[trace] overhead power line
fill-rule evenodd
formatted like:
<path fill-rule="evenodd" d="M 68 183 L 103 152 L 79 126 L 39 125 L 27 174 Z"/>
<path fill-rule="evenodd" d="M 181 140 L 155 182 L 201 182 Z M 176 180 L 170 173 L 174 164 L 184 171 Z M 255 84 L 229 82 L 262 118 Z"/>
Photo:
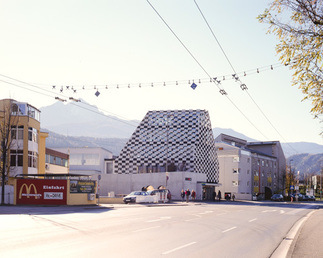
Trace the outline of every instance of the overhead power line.
<path fill-rule="evenodd" d="M 197 59 L 180 39 L 163 18 L 157 10 L 150 2 L 149 0 L 146 0 L 151 7 L 163 22 L 186 50 L 194 60 L 206 74 L 210 79 L 210 75 L 207 71 L 201 64 Z M 268 139 L 257 127 L 242 111 L 228 96 L 227 92 L 219 87 L 220 83 L 217 83 L 215 79 L 214 81 L 215 85 L 220 89 L 220 93 L 226 97 L 230 102 L 243 116 L 257 131 L 267 139 Z"/>
<path fill-rule="evenodd" d="M 128 121 L 130 121 L 132 121 L 130 119 L 127 121 L 120 118 L 120 116 L 118 117 L 117 115 L 105 110 L 98 108 L 98 110 L 102 112 L 98 112 L 97 111 L 93 109 L 93 106 L 85 102 L 74 102 L 73 99 L 70 103 L 70 104 L 86 110 L 100 115 L 117 121 L 121 123 L 123 123 L 133 127 L 137 127 L 137 124 L 132 123 Z M 53 96 L 53 92 L 43 89 L 35 85 L 7 76 L 0 74 L 0 76 L 2 76 L 17 82 L 33 87 L 35 89 L 31 89 L 18 84 L 3 80 L 0 79 L 0 83 L 1 82 L 17 87 L 45 96 L 50 98 L 54 98 L 58 99 L 58 97 Z M 64 98 L 68 98 L 64 95 L 60 93 L 60 97 Z M 107 114 L 101 113 L 104 112 L 109 113 L 113 115 L 114 116 L 105 115 Z M 38 90 L 46 91 L 44 92 L 49 92 L 50 94 L 45 93 Z"/>
<path fill-rule="evenodd" d="M 206 18 L 201 9 L 196 1 L 197 0 L 194 0 L 194 2 L 201 15 L 203 18 L 213 37 L 217 43 L 225 57 L 231 67 L 235 75 L 236 73 L 236 71 L 230 60 L 224 50 L 216 36 L 213 30 L 209 24 Z M 241 87 L 242 90 L 246 92 L 249 97 L 271 126 L 285 142 L 287 142 L 286 140 L 273 124 L 269 119 L 267 116 L 256 102 L 249 92 L 247 86 L 243 87 Z M 238 77 L 237 80 L 241 82 L 241 85 L 244 85 L 240 79 L 240 77 Z M 296 150 L 289 145 L 289 146 L 297 152 Z"/>

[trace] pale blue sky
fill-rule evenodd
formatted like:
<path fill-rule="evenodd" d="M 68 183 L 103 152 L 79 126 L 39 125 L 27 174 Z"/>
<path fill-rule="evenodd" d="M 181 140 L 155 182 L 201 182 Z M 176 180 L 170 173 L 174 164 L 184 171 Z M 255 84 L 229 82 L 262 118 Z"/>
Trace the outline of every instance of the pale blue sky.
<path fill-rule="evenodd" d="M 218 87 L 214 83 L 204 82 L 199 84 L 198 79 L 208 79 L 207 75 L 193 59 L 165 25 L 145 0 L 103 0 L 89 1 L 5 0 L 0 0 L 0 29 L 1 33 L 0 48 L 0 74 L 35 85 L 37 88 L 0 76 L 0 98 L 13 98 L 19 101 L 25 101 L 39 108 L 53 103 L 55 96 L 82 98 L 109 114 L 117 115 L 122 118 L 141 120 L 148 110 L 183 109 L 205 109 L 209 111 L 213 127 L 231 128 L 250 137 L 261 140 L 276 140 L 292 142 L 305 141 L 323 144 L 323 140 L 319 133 L 323 126 L 309 113 L 311 106 L 309 102 L 301 102 L 303 96 L 299 89 L 291 86 L 291 72 L 288 67 L 276 67 L 272 70 L 256 72 L 256 68 L 268 67 L 279 62 L 275 52 L 276 37 L 266 34 L 267 26 L 258 22 L 256 18 L 266 7 L 269 1 L 249 0 L 196 0 L 237 73 L 253 70 L 240 79 L 247 85 L 249 95 L 240 89 L 239 84 L 228 78 L 219 86 L 227 91 L 229 99 L 219 93 Z M 233 74 L 232 70 L 200 14 L 193 0 L 150 0 L 168 24 L 209 74 L 213 77 Z M 248 96 L 252 97 L 279 133 L 279 135 Z M 187 82 L 193 79 L 197 82 L 197 87 L 194 91 Z M 79 90 L 75 93 L 65 89 L 66 84 Z M 101 93 L 98 98 L 95 94 L 94 84 Z M 244 113 L 248 120 L 237 110 L 233 103 Z M 61 95 L 58 89 L 64 85 L 64 90 Z M 185 82 L 175 86 L 175 81 Z M 52 91 L 52 85 L 56 85 L 57 89 Z M 161 86 L 165 80 L 166 86 Z M 80 89 L 84 84 L 85 90 Z M 103 88 L 108 85 L 108 90 Z M 143 87 L 139 88 L 139 82 Z M 154 87 L 150 86 L 153 81 Z M 120 88 L 116 89 L 118 83 Z"/>

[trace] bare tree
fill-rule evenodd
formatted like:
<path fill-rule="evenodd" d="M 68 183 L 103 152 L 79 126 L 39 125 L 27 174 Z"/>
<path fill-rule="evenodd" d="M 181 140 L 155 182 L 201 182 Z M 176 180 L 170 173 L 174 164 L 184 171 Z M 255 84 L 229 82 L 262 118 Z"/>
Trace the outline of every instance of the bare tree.
<path fill-rule="evenodd" d="M 12 105 L 12 100 L 7 100 L 9 101 L 4 100 L 2 106 L 0 106 L 0 137 L 1 147 L 0 151 L 1 155 L 0 171 L 1 175 L 1 205 L 4 205 L 5 187 L 9 175 L 10 169 L 10 150 L 12 142 L 11 132 L 13 126 L 17 125 L 18 121 L 18 116 L 13 114 L 11 109 Z"/>

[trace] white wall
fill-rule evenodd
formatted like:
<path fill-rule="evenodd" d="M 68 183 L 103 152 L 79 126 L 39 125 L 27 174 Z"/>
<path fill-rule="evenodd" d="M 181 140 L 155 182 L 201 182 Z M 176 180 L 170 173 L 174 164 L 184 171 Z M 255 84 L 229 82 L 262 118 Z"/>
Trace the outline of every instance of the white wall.
<path fill-rule="evenodd" d="M 5 191 L 4 204 L 13 204 L 14 202 L 14 186 L 10 185 L 5 185 Z M 1 196 L 2 196 L 1 192 L 2 194 L 2 188 L 0 185 L 0 203 L 2 198 Z"/>
<path fill-rule="evenodd" d="M 100 186 L 100 196 L 108 196 L 109 192 L 114 192 L 116 196 L 129 194 L 131 192 L 136 190 L 140 190 L 144 186 L 152 185 L 156 189 L 161 185 L 166 186 L 166 173 L 150 173 L 148 174 L 105 174 L 101 175 Z M 197 193 L 197 199 L 202 199 L 202 189 L 201 185 L 196 182 L 205 182 L 206 178 L 206 174 L 198 174 L 190 172 L 168 172 L 169 178 L 166 188 L 170 190 L 173 200 L 181 200 L 180 194 L 181 190 L 189 188 L 191 192 L 194 189 Z M 185 178 L 191 178 L 191 181 L 185 180 Z"/>

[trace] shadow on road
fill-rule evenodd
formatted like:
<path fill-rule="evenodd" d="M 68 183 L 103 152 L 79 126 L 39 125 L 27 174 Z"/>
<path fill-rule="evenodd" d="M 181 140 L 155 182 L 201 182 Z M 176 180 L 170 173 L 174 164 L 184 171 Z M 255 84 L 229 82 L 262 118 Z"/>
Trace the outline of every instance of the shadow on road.
<path fill-rule="evenodd" d="M 46 215 L 61 214 L 84 213 L 99 213 L 106 212 L 113 209 L 113 207 L 102 207 L 97 205 L 89 206 L 46 206 L 18 205 L 14 206 L 12 205 L 8 205 L 6 206 L 0 206 L 0 215 L 18 214 L 27 215 Z"/>

